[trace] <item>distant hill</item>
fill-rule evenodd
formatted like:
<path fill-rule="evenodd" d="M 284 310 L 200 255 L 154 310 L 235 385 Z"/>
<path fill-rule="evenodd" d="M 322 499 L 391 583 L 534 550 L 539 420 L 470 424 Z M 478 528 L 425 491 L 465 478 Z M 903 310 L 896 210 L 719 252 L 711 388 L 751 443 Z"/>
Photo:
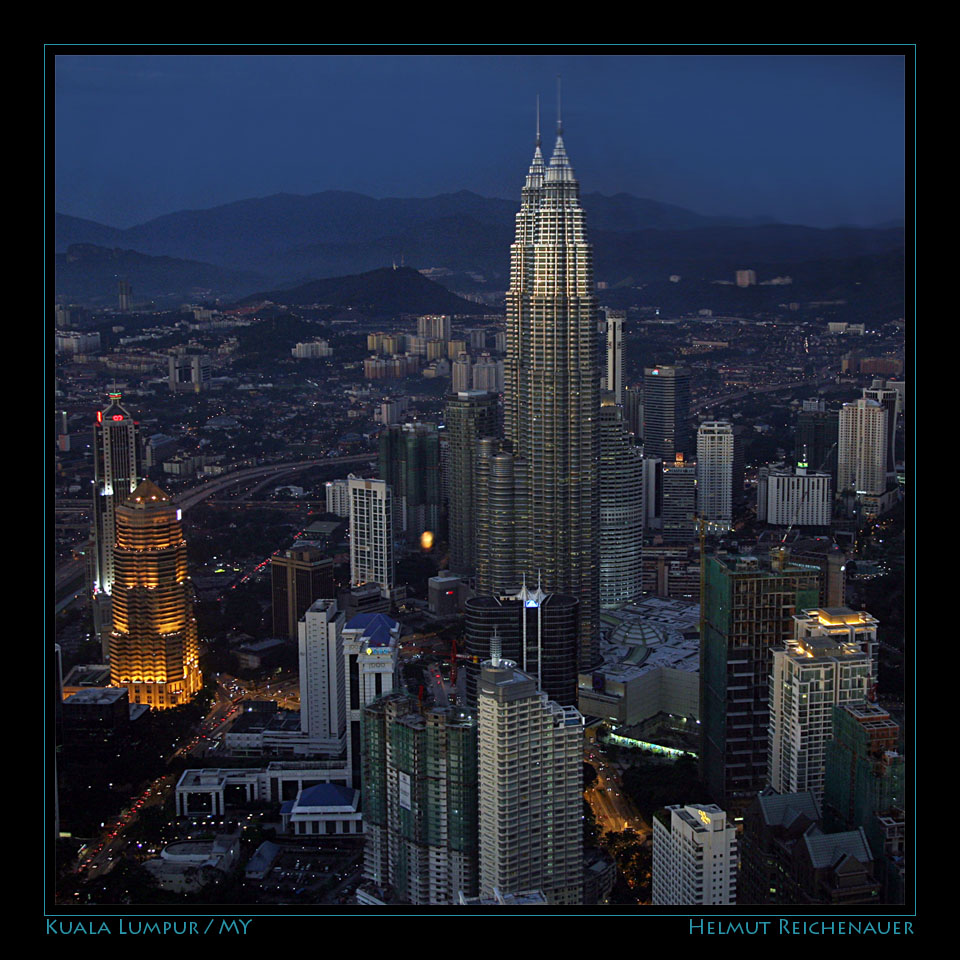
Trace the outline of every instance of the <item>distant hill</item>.
<path fill-rule="evenodd" d="M 426 314 L 477 314 L 490 312 L 490 308 L 458 297 L 439 284 L 426 278 L 412 268 L 384 268 L 357 275 L 311 281 L 291 288 L 254 293 L 240 301 L 241 306 L 267 301 L 288 306 L 318 304 L 355 309 L 370 317 L 395 316 L 401 313 Z"/>
<path fill-rule="evenodd" d="M 94 306 L 116 305 L 119 279 L 130 281 L 134 301 L 182 302 L 186 299 L 204 299 L 225 296 L 238 297 L 264 283 L 264 277 L 251 272 L 233 270 L 210 264 L 167 257 L 153 257 L 131 250 L 103 247 L 88 243 L 71 245 L 66 252 L 55 256 L 55 291 L 57 298 L 72 303 Z"/>
<path fill-rule="evenodd" d="M 196 284 L 228 297 L 241 297 L 255 289 L 283 290 L 313 280 L 364 274 L 402 262 L 415 268 L 441 267 L 453 275 L 439 280 L 457 290 L 502 291 L 508 285 L 509 253 L 519 201 L 482 197 L 467 191 L 426 198 L 372 198 L 356 193 L 329 191 L 307 196 L 285 194 L 239 201 L 205 210 L 179 211 L 124 230 L 73 217 L 56 214 L 54 236 L 58 251 L 79 243 L 125 250 L 197 264 L 192 270 L 207 277 Z M 829 230 L 772 222 L 764 218 L 708 217 L 683 208 L 621 193 L 614 196 L 583 195 L 588 235 L 594 246 L 595 279 L 611 285 L 637 280 L 653 282 L 677 273 L 711 279 L 732 278 L 732 271 L 762 263 L 777 273 L 779 264 L 841 260 L 900 250 L 904 245 L 904 229 L 896 224 L 877 228 L 844 227 Z M 158 263 L 150 278 L 151 288 L 181 289 L 186 268 L 171 269 L 166 279 Z M 229 271 L 223 275 L 209 274 L 215 267 Z M 71 275 L 69 282 L 73 288 L 82 279 Z M 263 281 L 245 282 L 257 274 Z"/>

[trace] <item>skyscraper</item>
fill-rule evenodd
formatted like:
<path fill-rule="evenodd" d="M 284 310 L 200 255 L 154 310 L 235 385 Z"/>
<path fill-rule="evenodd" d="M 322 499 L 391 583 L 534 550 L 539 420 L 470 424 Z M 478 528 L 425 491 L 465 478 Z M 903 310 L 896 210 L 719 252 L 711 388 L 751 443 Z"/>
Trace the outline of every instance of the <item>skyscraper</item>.
<path fill-rule="evenodd" d="M 653 905 L 728 905 L 736 902 L 737 871 L 738 864 L 736 827 L 721 808 L 713 804 L 675 804 L 655 813 L 653 820 L 652 899 Z"/>
<path fill-rule="evenodd" d="M 732 528 L 733 510 L 734 436 L 732 423 L 725 421 L 709 421 L 700 424 L 697 436 L 697 511 L 700 517 L 714 524 L 716 529 L 721 527 Z"/>
<path fill-rule="evenodd" d="M 349 480 L 350 506 L 350 544 L 351 584 L 378 583 L 383 597 L 389 597 L 394 586 L 394 551 L 393 500 L 391 488 L 384 480 L 355 478 Z"/>
<path fill-rule="evenodd" d="M 300 703 L 301 732 L 309 739 L 312 750 L 338 756 L 345 747 L 346 715 L 345 660 L 343 651 L 342 634 L 345 618 L 334 599 L 316 599 L 304 613 L 298 624 Z"/>
<path fill-rule="evenodd" d="M 887 411 L 887 458 L 886 469 L 888 478 L 894 479 L 896 474 L 896 439 L 897 423 L 899 415 L 902 411 L 902 394 L 900 390 L 890 387 L 882 380 L 874 380 L 870 388 L 863 388 L 863 397 L 880 403 Z"/>
<path fill-rule="evenodd" d="M 579 188 L 566 154 L 561 124 L 558 120 L 558 135 L 550 165 L 544 167 L 538 130 L 536 151 L 524 185 L 511 254 L 511 276 L 506 301 L 507 354 L 505 359 L 504 430 L 517 467 L 526 473 L 516 509 L 516 581 L 536 582 L 539 573 L 545 591 L 571 594 L 580 600 L 582 664 L 593 664 L 598 626 L 599 562 L 598 437 L 599 393 L 592 249 L 586 238 Z"/>
<path fill-rule="evenodd" d="M 92 539 L 89 552 L 88 571 L 91 585 L 94 628 L 101 640 L 104 657 L 108 657 L 112 626 L 111 599 L 114 577 L 114 547 L 116 539 L 115 511 L 118 505 L 130 497 L 142 479 L 142 469 L 139 427 L 130 414 L 120 403 L 120 392 L 110 392 L 108 406 L 97 413 L 94 428 L 94 462 Z"/>
<path fill-rule="evenodd" d="M 421 713 L 417 699 L 395 691 L 364 707 L 362 724 L 363 748 L 364 876 L 380 885 L 390 884 L 399 901 L 419 905 L 456 903 L 461 892 L 475 896 L 478 886 L 477 761 L 477 722 L 475 714 L 460 709 L 436 708 Z"/>
<path fill-rule="evenodd" d="M 767 783 L 769 707 L 769 683 L 773 647 L 783 646 L 794 635 L 794 612 L 818 607 L 819 568 L 790 562 L 786 552 L 774 549 L 769 560 L 746 555 L 705 557 L 705 566 L 700 667 L 701 695 L 701 780 L 710 792 L 729 812 L 732 806 L 743 806 Z"/>
<path fill-rule="evenodd" d="M 839 423 L 837 493 L 852 490 L 859 499 L 871 501 L 882 497 L 887 487 L 887 469 L 889 442 L 888 429 L 888 410 L 883 404 L 873 399 L 864 397 L 854 402 L 843 404 L 840 412 Z"/>
<path fill-rule="evenodd" d="M 795 450 L 795 458 L 798 463 L 804 462 L 814 470 L 823 470 L 829 473 L 835 487 L 837 476 L 837 457 L 839 410 L 827 410 L 825 402 L 821 400 L 808 400 L 803 402 L 802 408 L 797 417 L 797 424 Z"/>
<path fill-rule="evenodd" d="M 539 688 L 562 706 L 577 705 L 577 681 L 578 601 L 570 596 L 543 593 L 538 589 L 523 588 L 517 596 L 478 596 L 466 600 L 466 653 L 471 658 L 467 665 L 467 704 L 472 707 L 476 705 L 477 691 L 481 663 L 489 655 L 491 639 L 497 636 L 503 656 L 518 663 L 523 671 L 535 679 Z"/>
<path fill-rule="evenodd" d="M 476 527 L 474 476 L 478 439 L 492 437 L 497 434 L 497 398 L 493 393 L 482 391 L 465 391 L 447 397 L 445 411 L 445 434 L 449 448 L 448 460 L 450 481 L 449 516 L 449 565 L 452 572 L 468 574 L 474 572 Z"/>
<path fill-rule="evenodd" d="M 695 454 L 691 432 L 688 423 L 690 403 L 690 372 L 684 368 L 673 366 L 659 366 L 644 369 L 643 396 L 643 426 L 644 456 L 660 457 L 665 461 L 674 461 L 678 452 L 690 458 Z"/>
<path fill-rule="evenodd" d="M 774 649 L 770 685 L 770 715 L 768 769 L 768 783 L 779 793 L 812 792 L 819 802 L 823 797 L 825 773 L 825 748 L 833 735 L 833 706 L 865 702 L 871 685 L 872 651 L 849 637 L 849 633 L 837 638 L 827 630 L 803 630 L 809 622 L 808 613 L 796 618 L 798 635 L 785 647 Z"/>
<path fill-rule="evenodd" d="M 403 534 L 409 543 L 418 543 L 425 530 L 439 536 L 441 495 L 439 435 L 435 424 L 418 423 L 387 425 L 381 432 L 379 440 L 379 475 L 389 486 L 392 492 L 395 531 Z"/>
<path fill-rule="evenodd" d="M 314 547 L 306 545 L 296 545 L 291 549 L 271 556 L 273 636 L 293 640 L 298 638 L 298 621 L 317 599 L 335 597 L 332 559 L 324 557 L 321 551 Z"/>
<path fill-rule="evenodd" d="M 623 325 L 626 318 L 625 311 L 606 309 L 605 350 L 605 364 L 602 388 L 613 394 L 616 404 L 620 405 L 624 403 L 624 388 L 623 375 L 624 371 L 623 350 Z"/>
<path fill-rule="evenodd" d="M 494 889 L 505 895 L 525 890 L 541 890 L 552 904 L 575 904 L 581 902 L 583 883 L 582 815 L 583 718 L 573 706 L 561 707 L 537 689 L 535 680 L 520 671 L 515 663 L 496 656 L 482 665 L 478 694 L 480 895 L 492 897 Z"/>
<path fill-rule="evenodd" d="M 193 612 L 193 592 L 187 569 L 187 553 L 178 509 L 171 504 L 170 498 L 149 480 L 142 481 L 128 500 L 116 507 L 116 544 L 114 552 L 113 627 L 110 644 L 111 686 L 127 686 L 131 701 L 162 710 L 187 702 L 202 686 L 197 628 Z"/>
<path fill-rule="evenodd" d="M 642 591 L 643 485 L 643 460 L 641 452 L 624 425 L 622 411 L 614 402 L 612 394 L 608 394 L 602 402 L 600 413 L 600 465 L 599 469 L 600 527 L 600 585 L 599 600 L 602 608 L 616 608 L 639 597 Z"/>

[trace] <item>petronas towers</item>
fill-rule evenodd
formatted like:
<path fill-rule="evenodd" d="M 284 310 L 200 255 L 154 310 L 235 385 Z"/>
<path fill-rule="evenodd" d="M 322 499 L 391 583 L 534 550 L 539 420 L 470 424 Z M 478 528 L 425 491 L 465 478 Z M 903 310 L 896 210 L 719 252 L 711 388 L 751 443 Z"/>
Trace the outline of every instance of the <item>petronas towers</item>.
<path fill-rule="evenodd" d="M 506 301 L 507 355 L 505 363 L 503 460 L 512 460 L 512 509 L 491 524 L 489 553 L 513 557 L 511 584 L 494 581 L 505 577 L 504 564 L 478 564 L 478 585 L 494 594 L 525 581 L 528 586 L 575 596 L 580 600 L 580 666 L 593 665 L 598 627 L 599 573 L 599 501 L 598 478 L 599 438 L 599 382 L 592 249 L 587 241 L 578 185 L 566 153 L 560 122 L 550 164 L 544 164 L 539 137 L 524 187 L 511 252 L 510 286 Z M 507 463 L 500 463 L 502 477 Z"/>

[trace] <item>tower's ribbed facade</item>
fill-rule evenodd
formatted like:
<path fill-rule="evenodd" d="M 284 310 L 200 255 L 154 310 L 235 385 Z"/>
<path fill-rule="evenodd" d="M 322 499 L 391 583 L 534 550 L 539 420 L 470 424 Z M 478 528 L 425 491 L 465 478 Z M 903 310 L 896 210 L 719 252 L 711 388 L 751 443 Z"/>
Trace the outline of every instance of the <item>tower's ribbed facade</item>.
<path fill-rule="evenodd" d="M 581 664 L 592 664 L 598 627 L 599 564 L 598 436 L 599 378 L 596 345 L 596 307 L 591 246 L 587 243 L 578 186 L 566 154 L 562 136 L 559 132 L 553 156 L 545 168 L 538 142 L 522 195 L 511 253 L 511 281 L 506 300 L 507 356 L 505 363 L 504 431 L 514 457 L 514 469 L 525 477 L 518 487 L 515 528 L 516 576 L 532 583 L 539 577 L 545 592 L 571 594 L 580 600 Z"/>
<path fill-rule="evenodd" d="M 131 702 L 144 703 L 160 710 L 182 704 L 202 688 L 197 630 L 193 609 L 192 587 L 187 571 L 187 554 L 178 509 L 171 504 L 170 498 L 148 479 L 142 482 L 127 501 L 116 507 L 116 541 L 114 550 L 113 629 L 110 641 L 111 685 L 129 687 Z"/>

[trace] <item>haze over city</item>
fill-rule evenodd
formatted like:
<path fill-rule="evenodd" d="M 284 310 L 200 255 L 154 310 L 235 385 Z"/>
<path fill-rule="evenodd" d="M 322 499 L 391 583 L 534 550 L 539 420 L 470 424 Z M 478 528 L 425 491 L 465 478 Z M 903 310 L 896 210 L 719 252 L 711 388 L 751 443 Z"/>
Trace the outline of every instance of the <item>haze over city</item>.
<path fill-rule="evenodd" d="M 45 323 L 53 364 L 45 462 L 52 464 L 45 681 L 47 933 L 274 934 L 293 915 L 507 914 L 661 918 L 660 935 L 912 935 L 915 906 L 913 563 L 914 306 L 907 150 L 913 47 L 809 47 L 799 53 L 717 47 L 488 53 L 281 53 L 176 47 L 146 54 L 48 46 L 47 79 L 55 134 L 48 169 Z"/>

